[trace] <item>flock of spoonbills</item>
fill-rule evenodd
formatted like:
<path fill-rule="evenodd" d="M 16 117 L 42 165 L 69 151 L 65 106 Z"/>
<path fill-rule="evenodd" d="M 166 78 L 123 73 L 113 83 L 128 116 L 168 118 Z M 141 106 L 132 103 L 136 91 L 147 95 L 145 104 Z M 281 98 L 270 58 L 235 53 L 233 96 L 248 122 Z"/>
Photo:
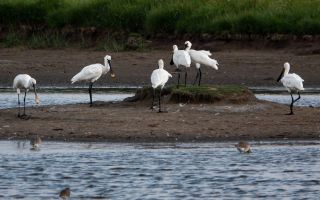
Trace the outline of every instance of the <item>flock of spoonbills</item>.
<path fill-rule="evenodd" d="M 185 41 L 185 50 L 179 50 L 177 45 L 173 45 L 173 52 L 170 64 L 176 66 L 176 70 L 178 73 L 178 88 L 180 83 L 180 67 L 185 67 L 185 78 L 184 85 L 186 86 L 187 74 L 187 70 L 193 62 L 198 70 L 194 83 L 195 85 L 198 79 L 198 84 L 200 87 L 202 73 L 200 66 L 202 65 L 209 66 L 218 71 L 218 62 L 214 59 L 209 57 L 212 55 L 210 51 L 202 50 L 197 50 L 191 49 L 192 45 L 190 41 Z M 107 55 L 104 58 L 104 65 L 99 63 L 86 66 L 71 79 L 71 83 L 80 82 L 89 82 L 89 88 L 90 106 L 92 106 L 92 89 L 94 82 L 98 80 L 101 76 L 110 72 L 111 77 L 115 78 L 115 74 L 113 71 L 111 63 L 111 56 Z M 18 118 L 27 118 L 25 110 L 25 105 L 26 95 L 29 89 L 33 88 L 35 96 L 35 100 L 38 105 L 39 101 L 39 98 L 36 91 L 36 80 L 27 74 L 19 74 L 14 78 L 13 85 L 17 92 L 18 96 Z M 303 79 L 298 75 L 294 73 L 289 73 L 290 68 L 290 64 L 286 62 L 282 71 L 277 81 L 282 83 L 285 88 L 287 89 L 291 96 L 290 112 L 289 115 L 293 115 L 293 104 L 300 99 L 300 91 L 304 90 L 303 85 Z M 151 75 L 151 82 L 154 93 L 153 91 L 152 110 L 154 107 L 154 102 L 156 94 L 156 89 L 160 87 L 158 111 L 162 113 L 161 106 L 161 92 L 167 81 L 172 75 L 164 69 L 164 63 L 162 59 L 159 59 L 158 64 L 158 68 L 153 71 Z M 21 114 L 20 107 L 20 90 L 24 90 L 23 114 Z M 294 99 L 292 94 L 296 92 L 298 94 L 298 98 Z"/>

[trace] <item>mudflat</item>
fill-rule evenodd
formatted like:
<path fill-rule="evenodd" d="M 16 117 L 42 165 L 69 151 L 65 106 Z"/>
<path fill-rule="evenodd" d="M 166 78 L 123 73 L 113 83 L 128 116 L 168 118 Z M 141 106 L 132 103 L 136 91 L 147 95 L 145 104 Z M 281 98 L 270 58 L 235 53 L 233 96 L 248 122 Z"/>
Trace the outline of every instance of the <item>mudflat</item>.
<path fill-rule="evenodd" d="M 172 54 L 172 44 L 162 44 L 155 48 L 147 49 L 143 51 L 117 52 L 97 51 L 93 49 L 61 49 L 63 50 L 50 49 L 34 50 L 22 48 L 0 48 L 0 85 L 10 87 L 15 76 L 20 73 L 28 73 L 37 80 L 39 87 L 44 86 L 61 86 L 72 87 L 69 80 L 85 66 L 96 63 L 103 63 L 104 56 L 108 54 L 112 56 L 112 65 L 117 77 L 113 80 L 109 75 L 101 77 L 95 84 L 101 86 L 139 86 L 150 85 L 150 74 L 157 66 L 158 59 L 162 58 L 165 62 L 165 68 L 170 72 L 175 71 L 175 66 L 169 65 Z M 210 50 L 215 58 L 219 63 L 219 70 L 215 70 L 206 66 L 202 66 L 202 82 L 208 84 L 239 84 L 249 86 L 281 86 L 275 81 L 282 69 L 284 62 L 291 62 L 291 71 L 300 75 L 305 81 L 305 86 L 308 87 L 320 86 L 320 80 L 318 76 L 320 73 L 320 44 L 309 42 L 288 44 L 283 47 L 273 46 L 251 42 L 212 42 L 206 43 L 193 44 L 193 49 L 201 49 Z M 188 83 L 193 83 L 196 73 L 196 67 L 193 65 L 188 71 Z M 169 81 L 168 85 L 175 83 L 175 77 Z M 182 49 L 183 41 L 176 42 Z M 80 83 L 75 86 L 86 86 L 84 83 Z"/>

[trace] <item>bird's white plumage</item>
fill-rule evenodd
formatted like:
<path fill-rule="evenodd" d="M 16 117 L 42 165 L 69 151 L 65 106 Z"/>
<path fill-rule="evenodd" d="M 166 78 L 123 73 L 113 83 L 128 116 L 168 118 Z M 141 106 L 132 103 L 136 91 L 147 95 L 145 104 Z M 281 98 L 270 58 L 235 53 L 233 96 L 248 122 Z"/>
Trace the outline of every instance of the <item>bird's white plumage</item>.
<path fill-rule="evenodd" d="M 16 89 L 18 94 L 20 94 L 20 90 L 23 89 L 24 89 L 28 91 L 32 86 L 36 84 L 36 80 L 29 75 L 27 74 L 21 74 L 17 75 L 14 79 L 13 84 L 13 88 Z"/>
<path fill-rule="evenodd" d="M 202 50 L 197 50 L 191 49 L 192 43 L 188 41 L 185 42 L 186 47 L 186 51 L 190 54 L 191 60 L 194 64 L 195 63 L 197 68 L 201 68 L 200 67 L 201 63 L 203 65 L 209 66 L 217 70 L 218 70 L 218 64 L 217 60 L 208 57 L 212 55 L 210 51 Z M 197 65 L 197 63 L 200 64 L 200 65 Z"/>
<path fill-rule="evenodd" d="M 99 79 L 102 74 L 102 70 L 103 66 L 102 64 L 94 64 L 87 66 L 82 69 L 79 73 L 74 76 L 71 80 L 72 83 L 83 81 L 88 82 L 94 82 L 98 79 Z"/>
<path fill-rule="evenodd" d="M 303 84 L 304 80 L 298 75 L 294 73 L 289 73 L 290 69 L 290 65 L 289 63 L 285 63 L 284 66 L 284 74 L 280 81 L 283 85 L 289 92 L 300 91 L 304 90 Z"/>
<path fill-rule="evenodd" d="M 191 59 L 190 56 L 187 51 L 183 50 L 178 50 L 178 47 L 175 45 L 173 45 L 173 62 L 177 68 L 181 65 L 186 67 L 190 67 L 191 63 Z"/>
<path fill-rule="evenodd" d="M 154 89 L 160 86 L 162 89 L 168 80 L 170 76 L 171 77 L 173 76 L 163 68 L 163 62 L 160 58 L 159 63 L 159 69 L 154 70 L 151 75 L 151 80 L 152 86 Z"/>
<path fill-rule="evenodd" d="M 79 82 L 83 81 L 86 82 L 90 82 L 92 83 L 99 79 L 101 76 L 102 75 L 107 73 L 110 69 L 110 67 L 108 61 L 111 61 L 111 57 L 107 55 L 104 59 L 105 61 L 105 65 L 99 64 L 92 64 L 85 67 L 71 79 L 71 83 Z"/>

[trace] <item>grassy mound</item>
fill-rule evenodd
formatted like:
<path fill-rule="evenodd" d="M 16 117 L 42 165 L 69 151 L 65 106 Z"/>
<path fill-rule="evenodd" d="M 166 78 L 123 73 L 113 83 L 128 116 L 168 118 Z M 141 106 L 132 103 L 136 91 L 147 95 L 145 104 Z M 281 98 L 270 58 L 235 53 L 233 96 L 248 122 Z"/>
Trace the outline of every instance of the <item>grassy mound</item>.
<path fill-rule="evenodd" d="M 214 103 L 221 102 L 240 103 L 244 103 L 255 99 L 253 93 L 247 88 L 243 86 L 233 85 L 212 85 L 196 86 L 192 86 L 188 85 L 187 87 L 181 86 L 178 88 L 175 86 L 167 87 L 162 90 L 162 96 L 164 96 L 165 101 L 176 103 L 184 102 L 193 103 Z M 137 102 L 138 101 L 151 101 L 153 94 L 153 89 L 150 87 L 145 87 L 137 91 L 134 97 L 127 99 L 127 101 Z"/>

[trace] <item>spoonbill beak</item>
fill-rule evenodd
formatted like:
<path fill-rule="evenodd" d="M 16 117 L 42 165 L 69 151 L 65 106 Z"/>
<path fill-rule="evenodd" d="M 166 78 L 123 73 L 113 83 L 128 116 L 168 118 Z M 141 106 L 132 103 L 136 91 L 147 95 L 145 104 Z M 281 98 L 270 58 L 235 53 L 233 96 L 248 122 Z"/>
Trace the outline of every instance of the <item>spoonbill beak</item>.
<path fill-rule="evenodd" d="M 277 80 L 278 83 L 281 79 L 283 75 L 285 69 L 283 68 L 280 75 L 279 76 Z"/>

